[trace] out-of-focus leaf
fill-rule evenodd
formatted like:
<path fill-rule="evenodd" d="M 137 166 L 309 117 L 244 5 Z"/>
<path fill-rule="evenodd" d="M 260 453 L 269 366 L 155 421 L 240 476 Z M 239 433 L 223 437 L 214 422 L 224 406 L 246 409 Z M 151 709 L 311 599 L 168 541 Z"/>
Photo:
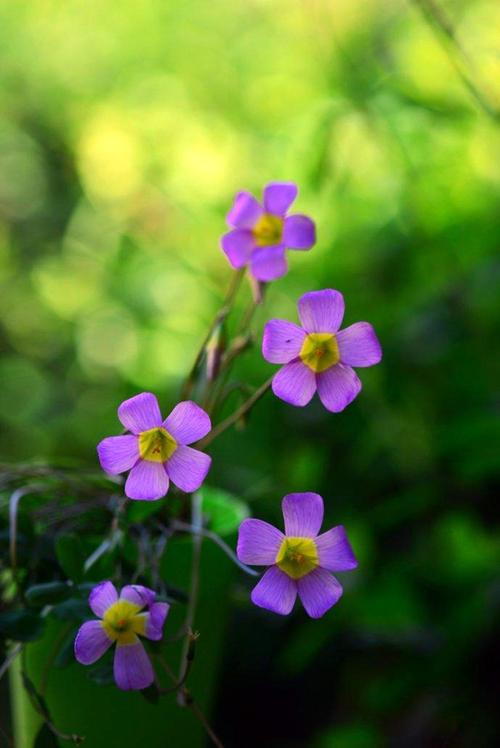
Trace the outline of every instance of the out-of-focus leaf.
<path fill-rule="evenodd" d="M 70 632 L 62 644 L 60 649 L 54 662 L 55 667 L 63 668 L 75 661 L 74 650 L 74 642 L 78 629 L 79 628 L 73 628 Z"/>
<path fill-rule="evenodd" d="M 51 611 L 51 614 L 60 620 L 75 621 L 80 622 L 91 617 L 92 614 L 87 601 L 79 598 L 71 598 L 63 602 L 54 606 Z"/>
<path fill-rule="evenodd" d="M 88 677 L 94 682 L 99 685 L 111 685 L 114 681 L 113 671 L 113 667 L 112 663 L 103 663 L 92 668 L 88 672 Z"/>
<path fill-rule="evenodd" d="M 224 536 L 236 531 L 243 520 L 249 516 L 250 512 L 246 503 L 226 492 L 216 488 L 205 486 L 198 492 L 201 498 L 201 509 L 203 514 L 208 518 L 209 524 L 209 528 L 219 535 Z"/>
<path fill-rule="evenodd" d="M 40 728 L 36 736 L 33 744 L 33 748 L 59 748 L 59 743 L 53 732 L 52 732 L 45 722 Z"/>
<path fill-rule="evenodd" d="M 58 603 L 67 599 L 71 596 L 73 589 L 68 583 L 55 581 L 31 586 L 26 592 L 25 597 L 29 605 L 40 607 Z"/>
<path fill-rule="evenodd" d="M 83 581 L 84 565 L 87 554 L 83 543 L 79 536 L 75 534 L 67 534 L 59 537 L 56 542 L 56 554 L 58 562 L 68 578 L 77 583 Z"/>
<path fill-rule="evenodd" d="M 34 612 L 26 610 L 14 610 L 5 612 L 0 614 L 0 636 L 22 642 L 32 641 L 38 638 L 42 635 L 44 627 L 44 620 Z"/>

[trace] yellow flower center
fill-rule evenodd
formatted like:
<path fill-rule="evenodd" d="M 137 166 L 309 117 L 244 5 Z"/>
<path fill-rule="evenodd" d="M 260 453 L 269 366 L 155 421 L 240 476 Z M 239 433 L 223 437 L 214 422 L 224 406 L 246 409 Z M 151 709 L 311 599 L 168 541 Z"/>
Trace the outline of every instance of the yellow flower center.
<path fill-rule="evenodd" d="M 339 362 L 340 356 L 338 345 L 335 335 L 331 333 L 311 333 L 306 336 L 299 355 L 304 364 L 316 373 L 323 372 Z"/>
<path fill-rule="evenodd" d="M 140 433 L 139 438 L 139 449 L 141 458 L 148 461 L 155 462 L 165 462 L 171 457 L 177 448 L 177 443 L 170 433 L 162 427 L 158 427 Z"/>
<path fill-rule="evenodd" d="M 302 537 L 285 537 L 276 556 L 275 562 L 281 570 L 285 572 L 288 576 L 294 579 L 299 579 L 309 573 L 319 565 L 318 553 L 316 545 L 313 539 Z"/>
<path fill-rule="evenodd" d="M 126 600 L 119 600 L 110 606 L 104 615 L 101 624 L 109 638 L 121 645 L 134 644 L 136 640 L 136 634 L 144 635 L 145 631 L 146 617 L 146 613 L 139 613 L 140 607 Z"/>
<path fill-rule="evenodd" d="M 258 246 L 272 246 L 280 243 L 282 239 L 283 227 L 284 223 L 283 219 L 271 214 L 263 213 L 258 220 L 253 229 L 253 234 L 255 241 Z"/>

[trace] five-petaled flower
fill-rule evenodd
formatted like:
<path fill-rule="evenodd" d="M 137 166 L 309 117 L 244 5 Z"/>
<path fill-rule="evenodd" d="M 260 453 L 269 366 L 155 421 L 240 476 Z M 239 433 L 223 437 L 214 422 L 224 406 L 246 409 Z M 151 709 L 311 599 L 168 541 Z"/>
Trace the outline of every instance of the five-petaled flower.
<path fill-rule="evenodd" d="M 323 519 L 323 498 L 315 493 L 296 493 L 285 495 L 282 504 L 285 526 L 285 534 L 266 522 L 256 519 L 245 519 L 240 526 L 237 549 L 238 558 L 245 564 L 270 566 L 252 591 L 251 599 L 257 605 L 284 616 L 291 612 L 298 594 L 307 613 L 313 618 L 320 618 L 338 601 L 344 590 L 330 572 L 348 571 L 356 568 L 357 562 L 343 527 L 338 526 L 318 536 Z"/>
<path fill-rule="evenodd" d="M 212 459 L 203 452 L 187 446 L 205 436 L 211 430 L 211 421 L 206 412 L 192 401 L 185 401 L 178 404 L 166 419 L 162 419 L 157 399 L 153 394 L 145 392 L 124 401 L 118 408 L 118 417 L 130 434 L 106 438 L 99 443 L 97 450 L 102 469 L 111 474 L 117 474 L 130 470 L 125 486 L 125 493 L 130 499 L 155 500 L 167 495 L 170 480 L 183 491 L 190 492 L 197 490 L 207 475 Z"/>
<path fill-rule="evenodd" d="M 309 217 L 299 214 L 288 216 L 287 212 L 298 194 L 297 186 L 292 183 L 270 183 L 264 188 L 263 206 L 258 202 L 254 196 L 245 191 L 239 192 L 227 217 L 227 223 L 234 229 L 222 236 L 221 245 L 233 268 L 241 268 L 248 265 L 253 276 L 259 281 L 272 281 L 284 275 L 287 271 L 286 249 L 307 250 L 315 244 L 315 225 Z"/>
<path fill-rule="evenodd" d="M 163 626 L 170 606 L 164 602 L 155 602 L 155 592 L 141 585 L 130 585 L 123 587 L 119 597 L 116 589 L 110 581 L 104 581 L 93 588 L 89 597 L 89 605 L 92 611 L 100 619 L 85 622 L 78 631 L 74 645 L 75 657 L 81 664 L 88 665 L 95 663 L 116 641 L 116 648 L 114 658 L 114 675 L 117 686 L 123 690 L 138 690 L 146 688 L 154 682 L 154 672 L 148 656 L 137 635 L 143 636 L 154 641 L 162 640 Z"/>
<path fill-rule="evenodd" d="M 298 312 L 302 327 L 285 320 L 273 319 L 266 324 L 263 337 L 262 352 L 265 359 L 272 363 L 285 364 L 273 378 L 272 389 L 276 396 L 295 406 L 304 406 L 308 404 L 317 390 L 320 399 L 326 409 L 332 412 L 340 412 L 355 399 L 361 389 L 361 382 L 352 367 L 367 367 L 379 363 L 382 357 L 380 344 L 372 326 L 366 322 L 359 322 L 339 331 L 344 313 L 344 299 L 339 291 L 327 289 L 304 294 L 298 301 Z"/>

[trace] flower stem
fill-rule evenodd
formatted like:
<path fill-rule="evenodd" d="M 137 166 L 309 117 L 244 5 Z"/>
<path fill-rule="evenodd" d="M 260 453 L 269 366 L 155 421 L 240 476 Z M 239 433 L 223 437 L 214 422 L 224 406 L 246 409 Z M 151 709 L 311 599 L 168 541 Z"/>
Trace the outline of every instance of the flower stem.
<path fill-rule="evenodd" d="M 221 434 L 251 410 L 256 403 L 260 400 L 270 387 L 272 382 L 273 377 L 271 377 L 258 388 L 249 399 L 230 415 L 222 421 L 203 439 L 199 441 L 196 445 L 198 449 L 204 449 Z"/>
<path fill-rule="evenodd" d="M 234 272 L 227 292 L 222 305 L 216 314 L 212 323 L 199 349 L 189 373 L 182 387 L 180 399 L 184 400 L 189 397 L 195 385 L 197 372 L 205 351 L 206 346 L 216 328 L 229 314 L 238 291 L 244 274 L 244 269 Z"/>

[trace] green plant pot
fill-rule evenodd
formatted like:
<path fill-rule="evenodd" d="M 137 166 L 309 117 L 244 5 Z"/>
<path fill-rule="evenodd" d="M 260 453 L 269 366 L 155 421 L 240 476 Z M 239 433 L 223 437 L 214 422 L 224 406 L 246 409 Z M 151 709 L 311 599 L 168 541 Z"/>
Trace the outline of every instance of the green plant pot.
<path fill-rule="evenodd" d="M 46 683 L 45 698 L 54 723 L 61 732 L 86 736 L 84 746 L 91 748 L 126 748 L 136 746 L 151 748 L 194 748 L 207 744 L 206 733 L 190 709 L 178 705 L 176 693 L 164 695 L 153 705 L 141 693 L 120 691 L 115 685 L 100 686 L 89 679 L 86 667 L 75 662 L 64 668 L 51 668 Z M 227 616 L 228 588 L 235 568 L 231 561 L 211 542 L 204 539 L 201 554 L 200 590 L 194 628 L 200 632 L 194 661 L 187 685 L 204 714 L 209 717 L 213 700 Z M 19 659 L 11 669 L 11 685 L 15 748 L 33 748 L 42 721 L 32 706 L 21 681 L 21 664 Z M 47 660 L 53 651 L 64 624 L 50 619 L 43 638 L 25 647 L 26 673 L 39 690 Z M 189 537 L 170 542 L 162 563 L 162 576 L 172 584 L 186 590 L 189 585 L 192 543 Z M 173 604 L 166 622 L 162 654 L 174 670 L 178 671 L 182 641 L 168 643 L 169 637 L 173 637 L 184 621 L 186 605 Z M 165 687 L 171 686 L 166 675 L 154 666 Z M 61 741 L 60 745 L 71 745 Z"/>

